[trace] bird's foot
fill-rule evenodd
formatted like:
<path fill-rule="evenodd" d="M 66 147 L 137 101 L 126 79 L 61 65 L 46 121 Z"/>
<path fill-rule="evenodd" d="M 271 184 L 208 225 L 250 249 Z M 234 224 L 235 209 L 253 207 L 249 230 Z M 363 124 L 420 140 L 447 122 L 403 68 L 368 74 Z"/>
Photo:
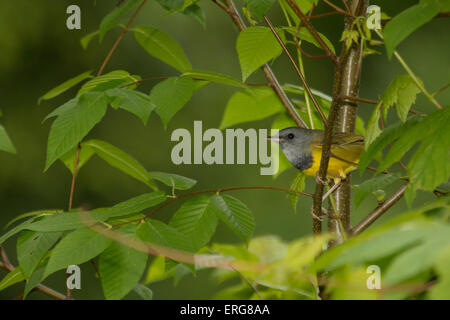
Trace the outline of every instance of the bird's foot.
<path fill-rule="evenodd" d="M 319 217 L 321 216 L 326 215 L 327 215 L 326 209 L 322 207 L 321 210 L 321 211 L 320 216 L 318 216 L 314 213 L 314 206 L 311 206 L 310 213 L 314 220 L 315 219 L 321 221 L 323 221 L 323 218 Z"/>

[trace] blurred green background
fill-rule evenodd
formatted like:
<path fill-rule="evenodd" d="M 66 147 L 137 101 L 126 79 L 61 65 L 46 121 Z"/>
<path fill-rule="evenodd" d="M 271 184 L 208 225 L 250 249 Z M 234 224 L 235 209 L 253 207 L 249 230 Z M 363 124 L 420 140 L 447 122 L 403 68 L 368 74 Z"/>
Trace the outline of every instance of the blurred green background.
<path fill-rule="evenodd" d="M 5 127 L 17 149 L 17 156 L 0 152 L 0 233 L 8 221 L 20 214 L 40 209 L 67 207 L 71 178 L 70 172 L 59 161 L 43 174 L 46 151 L 46 141 L 52 120 L 42 123 L 43 118 L 52 110 L 75 95 L 75 88 L 52 100 L 37 105 L 38 98 L 51 88 L 70 78 L 87 70 L 97 70 L 120 32 L 119 27 L 109 32 L 100 45 L 95 37 L 85 52 L 78 41 L 85 35 L 97 29 L 102 17 L 114 8 L 116 1 L 75 1 L 81 7 L 81 30 L 67 30 L 66 25 L 66 8 L 74 1 L 34 0 L 0 0 L 0 108 L 4 114 L 0 121 Z M 169 154 L 174 144 L 170 140 L 170 133 L 177 128 L 192 129 L 194 120 L 203 120 L 203 128 L 218 127 L 227 101 L 236 88 L 211 84 L 195 94 L 191 101 L 175 116 L 165 131 L 157 115 L 153 114 L 145 127 L 139 119 L 123 111 L 109 109 L 105 118 L 88 136 L 107 141 L 130 153 L 149 170 L 171 172 L 198 179 L 195 190 L 233 186 L 272 185 L 287 187 L 296 170 L 290 169 L 276 179 L 269 176 L 259 176 L 259 166 L 237 165 L 173 165 Z M 200 0 L 199 4 L 206 13 L 206 29 L 191 18 L 180 14 L 170 15 L 153 0 L 149 0 L 133 25 L 151 25 L 161 29 L 176 39 L 184 49 L 194 68 L 219 72 L 241 78 L 235 45 L 237 30 L 227 15 L 209 0 Z M 450 19 L 434 19 L 399 45 L 398 51 L 422 80 L 430 91 L 434 91 L 448 83 L 450 64 Z M 301 198 L 295 215 L 286 196 L 279 191 L 249 190 L 232 193 L 252 210 L 256 218 L 255 236 L 274 234 L 285 240 L 291 240 L 311 233 L 310 199 Z M 114 169 L 98 158 L 94 158 L 80 171 L 75 192 L 74 205 L 92 208 L 111 205 L 148 191 L 146 186 Z M 177 71 L 148 55 L 136 42 L 131 32 L 120 44 L 105 71 L 124 69 L 143 78 L 176 75 Z M 224 286 L 213 282 L 210 271 L 201 271 L 196 278 L 188 275 L 176 288 L 170 279 L 151 285 L 155 299 L 207 299 Z M 385 52 L 380 46 L 381 55 L 371 55 L 363 63 L 360 96 L 377 100 L 394 76 L 404 72 L 397 61 L 387 59 Z M 305 60 L 306 77 L 311 87 L 330 94 L 333 75 L 332 64 L 326 60 Z M 75 299 L 103 299 L 100 282 L 95 278 L 91 264 L 82 267 L 82 289 L 72 292 Z M 339 39 L 343 24 L 341 16 L 331 16 L 313 21 L 315 26 L 340 49 Z M 284 55 L 273 63 L 273 69 L 281 82 L 299 84 L 299 79 Z M 390 16 L 394 16 L 416 1 L 370 1 L 378 5 Z M 352 223 L 356 222 L 377 204 L 372 197 L 352 213 Z M 235 243 L 239 240 L 221 224 L 213 241 Z M 65 274 L 60 272 L 45 281 L 50 286 L 64 292 Z M 413 108 L 427 113 L 435 110 L 421 94 Z M 23 288 L 21 284 L 0 292 L 0 298 L 9 298 L 19 295 Z M 277 5 L 268 12 L 274 25 L 285 23 Z M 377 224 L 407 209 L 403 199 Z M 172 204 L 155 217 L 166 221 L 180 204 Z M 361 103 L 358 113 L 366 122 L 374 107 Z M 263 121 L 246 124 L 239 127 L 269 128 L 273 118 Z M 15 265 L 15 238 L 4 245 Z M 250 78 L 248 82 L 265 82 L 263 74 L 259 71 Z M 439 95 L 439 101 L 444 105 L 449 105 L 450 95 L 448 91 Z M 413 205 L 418 205 L 430 199 L 426 194 L 420 194 Z M 371 172 L 362 177 L 353 173 L 354 185 L 369 177 Z M 143 83 L 138 89 L 147 93 L 155 83 Z M 314 191 L 314 181 L 308 178 L 307 191 Z M 314 14 L 330 11 L 323 3 Z M 45 299 L 45 295 L 35 292 L 29 297 Z M 307 47 L 312 54 L 320 53 L 315 48 Z M 0 279 L 7 273 L 0 269 Z M 138 298 L 133 292 L 127 298 Z"/>

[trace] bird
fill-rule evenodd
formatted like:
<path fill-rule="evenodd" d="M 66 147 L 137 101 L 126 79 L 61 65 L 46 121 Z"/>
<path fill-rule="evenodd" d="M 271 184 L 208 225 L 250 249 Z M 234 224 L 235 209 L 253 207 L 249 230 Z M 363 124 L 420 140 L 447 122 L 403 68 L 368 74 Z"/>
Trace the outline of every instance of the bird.
<path fill-rule="evenodd" d="M 289 162 L 295 167 L 307 175 L 316 177 L 316 181 L 322 182 L 318 175 L 321 160 L 324 135 L 324 130 L 310 129 L 299 127 L 290 127 L 281 130 L 275 135 L 267 139 L 278 143 Z M 326 177 L 334 181 L 334 185 L 324 197 L 324 199 L 339 186 L 341 182 L 347 178 L 347 174 L 358 166 L 359 160 L 364 147 L 364 137 L 353 133 L 334 132 L 331 139 L 330 157 Z"/>

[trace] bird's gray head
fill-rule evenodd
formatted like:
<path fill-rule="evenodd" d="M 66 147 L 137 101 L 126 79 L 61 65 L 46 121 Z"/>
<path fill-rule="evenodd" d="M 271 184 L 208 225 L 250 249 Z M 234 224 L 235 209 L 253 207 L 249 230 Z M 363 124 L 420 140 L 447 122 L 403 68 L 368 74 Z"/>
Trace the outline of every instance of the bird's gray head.
<path fill-rule="evenodd" d="M 280 146 L 283 152 L 292 165 L 301 170 L 304 170 L 310 167 L 312 163 L 312 157 L 310 147 L 309 147 L 312 140 L 317 134 L 317 130 L 312 130 L 299 127 L 291 127 L 280 130 L 278 134 L 267 139 L 277 142 Z"/>

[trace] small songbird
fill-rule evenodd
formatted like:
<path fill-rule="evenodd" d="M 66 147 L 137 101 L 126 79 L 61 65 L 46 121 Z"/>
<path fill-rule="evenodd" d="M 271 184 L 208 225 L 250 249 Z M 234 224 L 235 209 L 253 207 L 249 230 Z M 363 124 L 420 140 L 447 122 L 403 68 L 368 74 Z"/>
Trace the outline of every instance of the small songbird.
<path fill-rule="evenodd" d="M 292 165 L 306 174 L 312 176 L 317 176 L 317 172 L 319 171 L 322 152 L 322 147 L 324 134 L 324 130 L 315 130 L 298 127 L 290 127 L 282 130 L 277 134 L 267 139 L 278 143 L 286 157 Z M 346 178 L 348 173 L 358 165 L 361 153 L 364 147 L 364 137 L 351 133 L 334 133 L 332 137 L 330 158 L 327 173 L 327 178 L 333 179 L 336 185 Z"/>

